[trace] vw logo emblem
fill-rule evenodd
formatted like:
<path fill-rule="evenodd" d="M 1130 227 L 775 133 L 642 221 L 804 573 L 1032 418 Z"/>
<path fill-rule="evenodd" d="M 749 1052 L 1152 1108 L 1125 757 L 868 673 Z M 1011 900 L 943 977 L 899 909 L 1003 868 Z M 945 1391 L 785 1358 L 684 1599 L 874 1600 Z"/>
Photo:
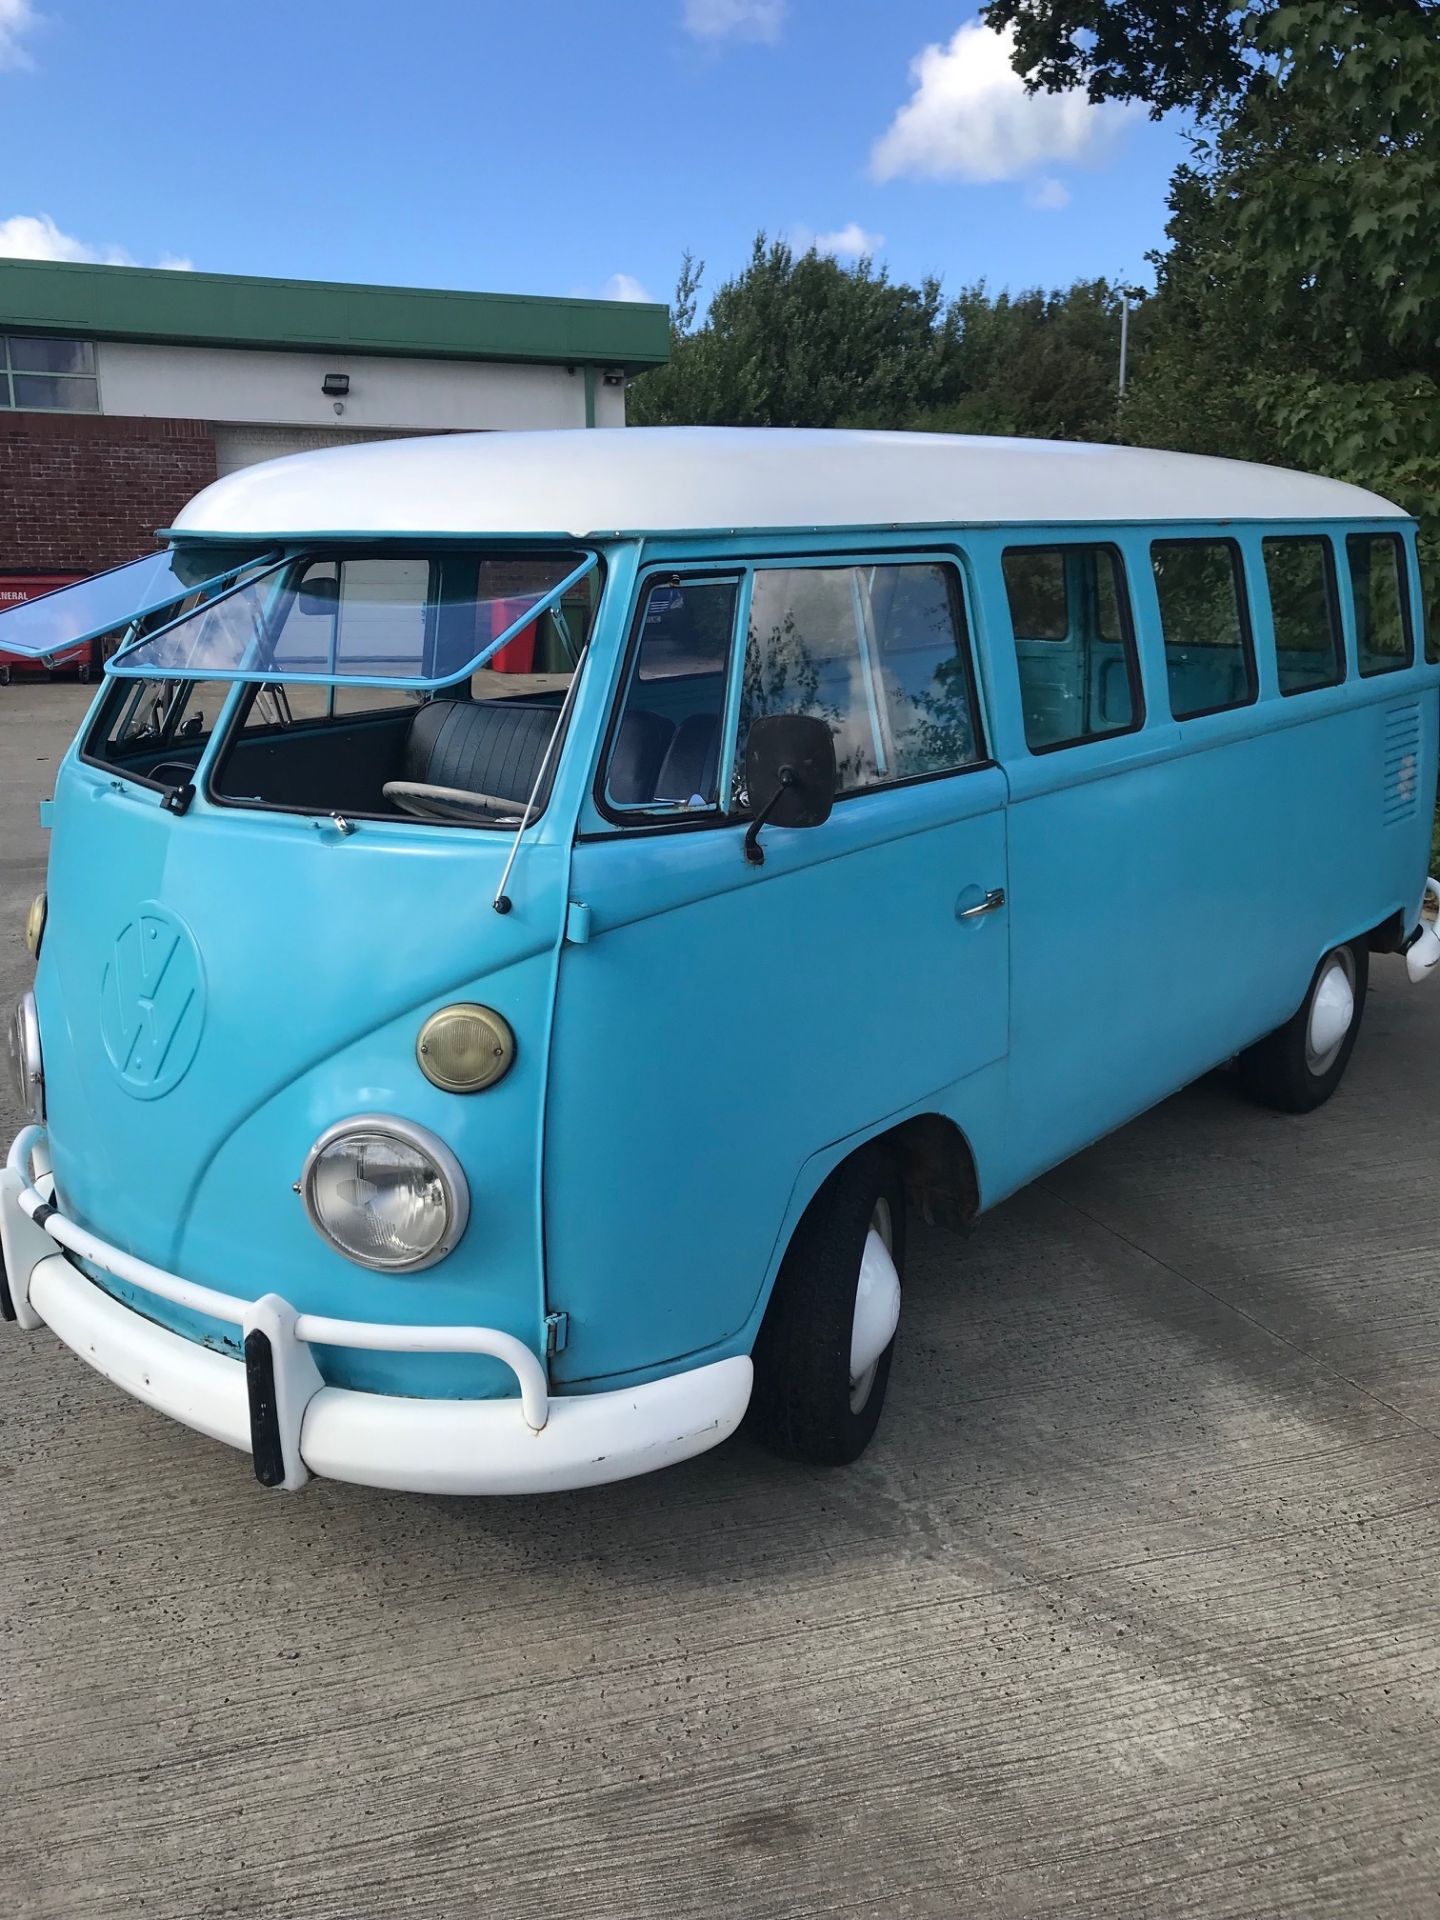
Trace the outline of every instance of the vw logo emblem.
<path fill-rule="evenodd" d="M 180 1081 L 194 1058 L 203 1025 L 205 1000 L 203 971 L 197 945 L 187 926 L 176 914 L 155 903 L 146 903 L 118 935 L 102 981 L 101 1031 L 107 1054 L 122 1084 L 135 1098 L 152 1099 L 167 1093 Z"/>

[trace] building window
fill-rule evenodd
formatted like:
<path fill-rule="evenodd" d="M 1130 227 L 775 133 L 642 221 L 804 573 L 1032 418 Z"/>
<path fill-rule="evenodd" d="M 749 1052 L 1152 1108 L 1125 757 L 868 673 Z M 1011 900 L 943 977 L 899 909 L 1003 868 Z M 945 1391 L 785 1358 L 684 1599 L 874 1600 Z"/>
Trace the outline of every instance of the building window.
<path fill-rule="evenodd" d="M 99 412 L 94 346 L 91 342 L 46 337 L 0 334 L 0 409 L 77 412 Z"/>

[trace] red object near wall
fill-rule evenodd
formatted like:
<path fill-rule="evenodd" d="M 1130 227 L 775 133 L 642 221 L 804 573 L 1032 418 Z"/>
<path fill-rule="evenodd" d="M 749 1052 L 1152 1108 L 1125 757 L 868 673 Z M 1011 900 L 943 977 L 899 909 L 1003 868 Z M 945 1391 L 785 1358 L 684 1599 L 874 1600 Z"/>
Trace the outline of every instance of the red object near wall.
<path fill-rule="evenodd" d="M 8 654 L 0 648 L 0 685 L 18 675 L 45 675 L 69 668 L 78 669 L 84 678 L 100 664 L 94 643 L 86 643 L 66 650 L 48 660 L 38 660 L 32 657 Z M 67 574 L 0 574 L 0 612 L 69 585 L 87 575 Z"/>
<path fill-rule="evenodd" d="M 495 671 L 502 673 L 529 673 L 533 671 L 536 640 L 536 623 L 523 629 L 492 658 L 488 665 Z M 495 600 L 488 604 L 490 638 L 498 636 L 523 612 L 526 601 Z"/>

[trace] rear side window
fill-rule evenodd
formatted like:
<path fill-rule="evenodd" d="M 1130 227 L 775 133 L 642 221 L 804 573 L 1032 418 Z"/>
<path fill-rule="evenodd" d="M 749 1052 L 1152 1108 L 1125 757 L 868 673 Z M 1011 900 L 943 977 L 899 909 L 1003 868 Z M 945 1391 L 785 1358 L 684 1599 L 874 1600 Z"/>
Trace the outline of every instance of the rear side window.
<path fill-rule="evenodd" d="M 1403 544 L 1397 534 L 1351 534 L 1346 541 L 1355 613 L 1357 653 L 1361 675 L 1371 676 L 1411 665 L 1413 649 Z"/>
<path fill-rule="evenodd" d="M 1171 714 L 1178 720 L 1247 705 L 1256 699 L 1257 688 L 1253 650 L 1246 607 L 1242 559 L 1238 547 L 1229 540 L 1186 540 L 1153 542 L 1151 553 L 1165 647 Z"/>
<path fill-rule="evenodd" d="M 765 714 L 807 714 L 825 719 L 835 741 L 838 795 L 965 767 L 984 758 L 959 580 L 953 569 L 938 562 L 756 570 L 752 590 L 735 765 L 737 786 L 742 782 L 746 742 L 750 722 Z"/>
<path fill-rule="evenodd" d="M 1042 752 L 1137 728 L 1142 718 L 1138 668 L 1123 567 L 1119 553 L 1111 547 L 1070 546 L 1054 548 L 1008 548 L 1001 559 L 1016 647 L 1026 741 L 1032 752 Z"/>
<path fill-rule="evenodd" d="M 1283 696 L 1339 683 L 1344 677 L 1344 657 L 1336 597 L 1334 565 L 1330 541 L 1322 537 L 1265 537 L 1263 555 L 1276 649 L 1278 681 Z"/>

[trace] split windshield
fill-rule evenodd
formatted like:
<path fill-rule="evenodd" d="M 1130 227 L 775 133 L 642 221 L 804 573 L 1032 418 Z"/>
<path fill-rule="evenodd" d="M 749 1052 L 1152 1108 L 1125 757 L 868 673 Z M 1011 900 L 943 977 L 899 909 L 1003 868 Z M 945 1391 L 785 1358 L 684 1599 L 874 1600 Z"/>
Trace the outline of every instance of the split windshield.
<path fill-rule="evenodd" d="M 307 555 L 286 559 L 138 639 L 111 662 L 111 674 L 132 678 L 210 678 L 327 683 L 339 681 L 432 689 L 455 683 L 496 656 L 554 605 L 564 640 L 563 596 L 598 563 L 590 554 L 566 552 L 529 557 L 481 554 Z"/>
<path fill-rule="evenodd" d="M 81 749 L 85 760 L 177 796 L 199 782 L 215 803 L 381 819 L 403 814 L 447 825 L 513 827 L 530 801 L 543 808 L 554 772 L 571 689 L 587 643 L 602 580 L 597 556 L 573 550 L 534 553 L 317 551 L 276 562 L 176 617 L 171 609 L 153 615 L 107 667 L 108 687 Z"/>

